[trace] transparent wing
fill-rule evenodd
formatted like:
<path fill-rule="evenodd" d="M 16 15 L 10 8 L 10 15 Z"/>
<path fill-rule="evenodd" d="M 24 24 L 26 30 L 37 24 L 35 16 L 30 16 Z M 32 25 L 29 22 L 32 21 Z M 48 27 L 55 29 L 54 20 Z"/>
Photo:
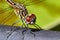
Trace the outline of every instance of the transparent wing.
<path fill-rule="evenodd" d="M 14 9 L 9 6 L 5 1 L 6 0 L 2 0 L 1 2 L 0 0 L 0 25 L 11 25 L 15 22 L 19 20 L 20 20 L 18 16 L 15 15 L 14 10 Z M 15 23 L 18 24 L 13 26 L 17 26 L 19 24 L 20 27 L 21 25 L 20 24 L 22 23 Z M 2 5 L 2 3 L 3 3 L 3 4 Z"/>
<path fill-rule="evenodd" d="M 0 0 L 0 15 L 4 14 L 6 12 L 12 9 L 5 1 L 6 0 L 2 0 L 1 2 Z"/>
<path fill-rule="evenodd" d="M 17 0 L 19 1 L 14 0 L 17 2 L 24 4 L 25 6 L 34 5 L 39 3 L 45 0 Z"/>
<path fill-rule="evenodd" d="M 9 7 L 5 8 L 4 8 L 2 5 L 3 9 L 0 7 L 1 8 L 0 11 L 0 24 L 5 25 L 12 25 L 13 22 L 17 20 L 17 18 L 14 12 L 14 10 Z"/>
<path fill-rule="evenodd" d="M 6 21 L 6 19 L 10 16 L 12 11 L 8 6 L 8 8 L 4 8 L 2 5 L 3 9 L 0 7 L 1 8 L 0 11 L 0 24 L 1 24 L 5 23 L 3 22 Z"/>
<path fill-rule="evenodd" d="M 5 0 L 1 0 L 3 1 L 0 1 L 0 24 L 5 25 L 11 25 L 13 21 L 16 21 L 14 19 L 16 15 L 14 13 L 12 8 L 6 3 L 5 4 Z"/>
<path fill-rule="evenodd" d="M 3 7 L 2 9 L 0 6 L 0 15 L 1 15 L 10 10 L 12 9 L 8 7 L 6 8 Z"/>
<path fill-rule="evenodd" d="M 42 2 L 43 1 L 45 0 L 26 0 L 23 2 L 25 6 L 35 5 Z"/>

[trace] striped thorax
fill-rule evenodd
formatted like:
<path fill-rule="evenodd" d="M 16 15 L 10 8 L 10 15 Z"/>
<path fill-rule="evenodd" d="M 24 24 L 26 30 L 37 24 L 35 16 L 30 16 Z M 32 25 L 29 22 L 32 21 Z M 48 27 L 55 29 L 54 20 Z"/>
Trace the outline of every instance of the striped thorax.
<path fill-rule="evenodd" d="M 9 5 L 13 8 L 14 8 L 14 11 L 16 15 L 20 17 L 20 15 L 23 19 L 28 13 L 28 12 L 26 8 L 23 4 L 19 3 L 16 3 L 11 0 L 6 0 Z"/>

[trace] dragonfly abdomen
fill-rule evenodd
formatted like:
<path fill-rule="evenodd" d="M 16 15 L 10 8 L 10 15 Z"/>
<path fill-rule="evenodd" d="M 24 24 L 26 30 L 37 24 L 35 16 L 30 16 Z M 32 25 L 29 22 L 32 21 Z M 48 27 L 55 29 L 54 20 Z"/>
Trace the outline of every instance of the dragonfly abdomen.
<path fill-rule="evenodd" d="M 14 5 L 16 5 L 14 4 L 16 3 L 11 0 L 6 0 L 9 4 Z"/>

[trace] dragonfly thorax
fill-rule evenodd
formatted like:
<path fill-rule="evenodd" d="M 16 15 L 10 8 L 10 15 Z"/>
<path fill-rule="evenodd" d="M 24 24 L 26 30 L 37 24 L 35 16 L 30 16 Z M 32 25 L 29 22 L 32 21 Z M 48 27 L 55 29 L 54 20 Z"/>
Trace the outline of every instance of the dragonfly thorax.
<path fill-rule="evenodd" d="M 13 6 L 13 7 L 15 11 L 15 13 L 18 15 L 22 15 L 20 16 L 25 17 L 28 13 L 28 12 L 25 6 L 21 4 L 17 3 Z"/>
<path fill-rule="evenodd" d="M 19 3 L 15 3 L 12 7 L 14 8 L 21 9 L 21 10 L 25 9 L 25 6 L 23 4 Z"/>

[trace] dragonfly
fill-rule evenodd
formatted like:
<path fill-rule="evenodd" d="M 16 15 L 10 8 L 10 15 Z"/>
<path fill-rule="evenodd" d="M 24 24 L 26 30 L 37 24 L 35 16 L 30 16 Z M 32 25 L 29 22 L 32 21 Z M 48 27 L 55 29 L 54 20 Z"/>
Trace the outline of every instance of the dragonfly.
<path fill-rule="evenodd" d="M 18 3 L 11 0 L 5 0 L 9 4 L 9 7 L 8 8 L 5 8 L 5 11 L 4 11 L 0 13 L 0 16 L 2 13 L 12 9 L 11 8 L 10 9 L 8 9 L 9 7 L 12 7 L 14 9 L 14 12 L 16 15 L 19 16 L 19 18 L 21 18 L 21 20 L 24 26 L 27 28 L 28 27 L 28 25 L 32 25 L 35 26 L 37 29 L 40 29 L 40 26 L 36 24 L 36 15 L 35 14 L 28 14 L 28 10 L 27 9 L 26 6 L 29 6 L 29 5 L 25 5 L 27 3 L 23 4 L 25 1 L 21 3 L 22 2 Z M 9 19 L 7 17 L 9 17 L 10 15 L 13 15 L 13 12 L 6 17 L 1 22 L 2 23 L 4 20 Z M 14 25 L 18 22 L 16 22 L 11 25 Z M 27 24 L 25 25 L 25 23 Z M 39 27 L 39 28 L 36 27 Z M 27 1 L 27 0 L 26 1 Z M 39 3 L 39 2 L 38 3 Z M 32 5 L 32 4 L 31 4 Z M 11 12 L 11 11 L 10 11 Z M 19 22 L 19 21 L 18 21 Z M 27 25 L 27 26 L 26 26 Z"/>
<path fill-rule="evenodd" d="M 7 11 L 12 9 L 11 8 L 14 10 L 14 12 L 19 18 L 20 19 L 21 19 L 22 23 L 22 27 L 23 25 L 27 28 L 25 29 L 28 29 L 28 25 L 32 25 L 38 29 L 40 30 L 41 29 L 39 25 L 36 24 L 36 18 L 37 18 L 35 14 L 29 14 L 28 10 L 27 10 L 26 6 L 27 6 L 29 5 L 24 6 L 26 5 L 21 3 L 15 2 L 12 0 L 4 0 L 8 3 L 9 7 L 7 8 L 6 9 L 5 13 Z M 4 20 L 2 22 L 7 19 L 7 17 L 9 17 L 11 14 L 12 16 L 13 18 L 14 14 L 13 16 L 13 11 L 10 15 L 9 13 L 8 15 L 5 19 L 4 17 Z M 16 22 L 12 24 L 12 26 L 19 22 L 20 22 L 20 20 Z M 9 34 L 7 38 L 12 34 L 13 33 Z M 27 30 L 25 30 L 21 33 L 24 34 L 23 32 Z M 11 7 L 10 9 L 7 9 L 10 7 Z M 2 13 L 4 12 L 0 13 L 1 16 Z M 33 31 L 32 29 L 31 31 Z M 24 3 L 24 2 L 23 1 L 23 3 Z M 11 12 L 12 11 L 10 11 L 10 12 Z M 35 34 L 34 33 L 34 35 L 35 35 Z M 23 38 L 24 40 L 24 37 Z"/>

